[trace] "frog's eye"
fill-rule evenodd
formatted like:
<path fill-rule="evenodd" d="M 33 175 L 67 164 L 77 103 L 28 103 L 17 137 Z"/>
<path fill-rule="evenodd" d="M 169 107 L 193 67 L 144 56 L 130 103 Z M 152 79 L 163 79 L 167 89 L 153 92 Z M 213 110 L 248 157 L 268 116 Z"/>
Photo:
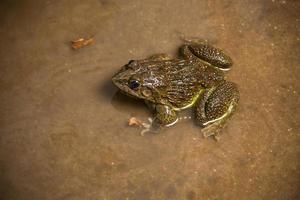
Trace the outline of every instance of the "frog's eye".
<path fill-rule="evenodd" d="M 140 85 L 140 83 L 136 80 L 132 79 L 134 80 L 130 80 L 129 82 L 129 86 L 131 89 L 135 89 L 139 87 Z"/>

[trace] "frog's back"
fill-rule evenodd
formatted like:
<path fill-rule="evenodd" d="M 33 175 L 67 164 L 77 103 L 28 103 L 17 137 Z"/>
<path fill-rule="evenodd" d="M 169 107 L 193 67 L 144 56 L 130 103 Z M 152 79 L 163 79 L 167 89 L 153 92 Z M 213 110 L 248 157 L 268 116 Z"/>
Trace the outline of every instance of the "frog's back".
<path fill-rule="evenodd" d="M 194 62 L 186 60 L 173 60 L 164 62 L 160 67 L 159 71 L 161 72 L 163 85 L 160 88 L 162 98 L 176 109 L 183 109 L 192 106 L 203 90 L 203 89 L 212 87 L 214 85 L 223 80 L 223 73 L 219 70 L 200 62 Z"/>

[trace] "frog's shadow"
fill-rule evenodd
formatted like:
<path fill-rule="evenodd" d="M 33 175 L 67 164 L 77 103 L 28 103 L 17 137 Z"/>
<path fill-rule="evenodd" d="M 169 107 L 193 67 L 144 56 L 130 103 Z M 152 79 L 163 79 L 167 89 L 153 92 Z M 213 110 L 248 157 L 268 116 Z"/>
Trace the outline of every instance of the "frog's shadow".
<path fill-rule="evenodd" d="M 104 83 L 104 84 L 99 85 L 99 93 L 107 99 L 116 110 L 123 112 L 130 113 L 134 112 L 135 109 L 147 109 L 145 103 L 141 100 L 130 97 L 124 94 L 115 86 L 113 84 L 111 81 L 112 80 L 106 80 Z"/>
<path fill-rule="evenodd" d="M 142 100 L 135 99 L 124 94 L 119 90 L 114 94 L 114 95 L 111 100 L 111 105 L 116 109 L 120 111 L 123 111 L 128 113 L 132 113 L 136 110 L 148 110 L 146 105 L 145 104 Z"/>

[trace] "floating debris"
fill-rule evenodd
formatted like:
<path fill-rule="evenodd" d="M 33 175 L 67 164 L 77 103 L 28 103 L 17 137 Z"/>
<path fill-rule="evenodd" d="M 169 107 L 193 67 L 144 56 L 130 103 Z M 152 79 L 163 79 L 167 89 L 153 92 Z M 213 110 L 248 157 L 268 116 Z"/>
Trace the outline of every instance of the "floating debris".
<path fill-rule="evenodd" d="M 143 129 L 140 134 L 141 134 L 143 137 L 146 132 L 150 132 L 151 130 L 152 125 L 153 121 L 152 118 L 148 118 L 148 122 L 150 123 L 144 122 L 143 122 L 135 117 L 131 117 L 128 121 L 128 125 L 131 126 L 137 126 L 143 128 Z"/>
<path fill-rule="evenodd" d="M 81 38 L 71 41 L 72 45 L 72 47 L 75 51 L 76 50 L 85 46 L 92 44 L 94 40 L 93 39 L 93 38 L 86 39 L 82 38 Z"/>
<path fill-rule="evenodd" d="M 131 126 L 138 126 L 142 127 L 143 125 L 143 124 L 140 120 L 135 117 L 131 117 L 128 121 L 128 125 Z"/>

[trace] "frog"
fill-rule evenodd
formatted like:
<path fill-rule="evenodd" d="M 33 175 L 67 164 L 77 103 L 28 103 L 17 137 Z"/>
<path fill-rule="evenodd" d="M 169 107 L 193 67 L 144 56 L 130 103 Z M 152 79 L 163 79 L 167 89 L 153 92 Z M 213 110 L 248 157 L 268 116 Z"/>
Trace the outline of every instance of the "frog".
<path fill-rule="evenodd" d="M 214 46 L 208 43 L 196 41 L 188 41 L 181 45 L 179 49 L 179 56 L 175 58 L 163 53 L 155 54 L 147 58 L 143 59 L 130 60 L 127 64 L 123 65 L 119 71 L 112 77 L 113 84 L 123 93 L 134 98 L 143 100 L 153 113 L 153 118 L 152 123 L 159 127 L 165 127 L 174 125 L 179 121 L 178 112 L 189 108 L 193 109 L 196 123 L 201 126 L 205 136 L 217 136 L 222 128 L 235 111 L 239 102 L 239 92 L 237 84 L 226 80 L 225 75 L 226 71 L 230 70 L 233 64 L 231 57 L 221 49 Z"/>

